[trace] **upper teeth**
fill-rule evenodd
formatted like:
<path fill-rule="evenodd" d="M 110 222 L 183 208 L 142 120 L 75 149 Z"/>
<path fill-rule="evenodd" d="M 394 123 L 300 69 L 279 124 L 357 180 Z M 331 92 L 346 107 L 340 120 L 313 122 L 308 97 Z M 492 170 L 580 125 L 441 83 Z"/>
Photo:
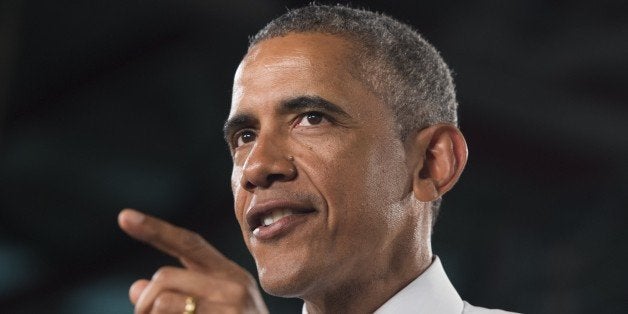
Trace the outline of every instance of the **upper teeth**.
<path fill-rule="evenodd" d="M 267 226 L 272 224 L 276 222 L 282 218 L 293 214 L 293 211 L 290 209 L 285 209 L 281 210 L 276 210 L 262 217 L 262 224 L 263 226 Z"/>

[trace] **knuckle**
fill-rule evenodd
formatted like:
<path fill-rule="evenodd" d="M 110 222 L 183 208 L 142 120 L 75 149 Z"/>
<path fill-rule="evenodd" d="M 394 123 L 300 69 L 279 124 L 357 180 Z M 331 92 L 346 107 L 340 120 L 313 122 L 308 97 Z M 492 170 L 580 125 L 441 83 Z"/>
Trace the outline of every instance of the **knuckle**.
<path fill-rule="evenodd" d="M 231 298 L 239 304 L 244 304 L 248 299 L 248 290 L 244 285 L 234 283 L 227 286 L 227 290 Z"/>
<path fill-rule="evenodd" d="M 175 271 L 173 267 L 172 267 L 164 266 L 166 267 L 162 267 L 155 272 L 152 278 L 152 280 L 158 282 L 162 282 L 169 281 L 173 276 Z"/>
<path fill-rule="evenodd" d="M 187 250 L 192 251 L 196 250 L 203 246 L 204 242 L 204 240 L 199 234 L 192 232 L 186 232 L 181 235 L 181 240 L 184 246 Z"/>
<path fill-rule="evenodd" d="M 245 286 L 256 285 L 257 282 L 254 276 L 250 274 L 247 270 L 232 261 L 227 261 L 227 263 L 224 267 L 228 269 L 224 272 L 227 274 L 226 278 L 239 282 Z"/>
<path fill-rule="evenodd" d="M 132 303 L 135 304 L 138 300 L 142 292 L 144 291 L 148 284 L 148 281 L 144 279 L 142 279 L 135 281 L 129 288 L 129 297 Z"/>
<path fill-rule="evenodd" d="M 154 302 L 153 307 L 157 312 L 165 312 L 169 309 L 171 304 L 172 304 L 177 301 L 175 300 L 174 299 L 174 295 L 170 294 L 164 294 L 162 293 L 157 296 Z"/>
<path fill-rule="evenodd" d="M 210 303 L 203 307 L 203 313 L 220 314 L 230 314 L 255 313 L 251 311 L 248 311 L 240 305 L 228 304 L 222 304 Z"/>
<path fill-rule="evenodd" d="M 226 314 L 237 314 L 242 313 L 242 310 L 234 307 L 229 307 L 222 309 L 223 310 L 219 313 Z"/>

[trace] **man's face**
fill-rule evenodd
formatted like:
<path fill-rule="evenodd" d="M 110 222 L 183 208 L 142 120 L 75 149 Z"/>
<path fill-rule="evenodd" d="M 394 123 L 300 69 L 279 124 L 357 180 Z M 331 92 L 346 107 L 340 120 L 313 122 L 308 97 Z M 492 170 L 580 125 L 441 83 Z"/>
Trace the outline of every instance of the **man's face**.
<path fill-rule="evenodd" d="M 389 267 L 396 250 L 403 250 L 407 239 L 399 239 L 407 227 L 406 207 L 402 204 L 411 192 L 410 172 L 406 165 L 404 147 L 397 135 L 390 110 L 355 76 L 355 70 L 351 70 L 352 46 L 345 40 L 336 36 L 312 33 L 290 35 L 262 41 L 249 52 L 240 65 L 235 76 L 232 104 L 226 131 L 233 157 L 232 187 L 235 201 L 235 213 L 246 243 L 256 262 L 262 286 L 269 293 L 284 296 L 305 296 L 336 289 L 350 282 L 357 284 L 360 279 L 370 280 L 367 274 L 375 274 Z"/>

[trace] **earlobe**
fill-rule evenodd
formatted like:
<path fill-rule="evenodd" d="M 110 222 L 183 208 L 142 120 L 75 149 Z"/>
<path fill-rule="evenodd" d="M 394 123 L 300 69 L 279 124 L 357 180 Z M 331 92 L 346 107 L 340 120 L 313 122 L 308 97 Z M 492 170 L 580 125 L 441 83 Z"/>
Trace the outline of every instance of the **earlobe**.
<path fill-rule="evenodd" d="M 412 165 L 413 181 L 413 193 L 418 200 L 425 202 L 433 201 L 440 197 L 452 188 L 459 178 L 466 163 L 468 155 L 467 146 L 463 136 L 459 129 L 452 125 L 446 124 L 437 124 L 422 130 L 415 134 L 413 138 L 409 138 L 406 144 L 411 146 L 406 149 L 413 161 Z"/>

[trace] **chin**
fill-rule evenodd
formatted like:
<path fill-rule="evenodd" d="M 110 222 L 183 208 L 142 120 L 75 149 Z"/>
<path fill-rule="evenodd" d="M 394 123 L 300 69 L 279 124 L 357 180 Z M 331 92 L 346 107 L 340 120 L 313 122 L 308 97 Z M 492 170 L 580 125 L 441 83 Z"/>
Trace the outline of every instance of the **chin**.
<path fill-rule="evenodd" d="M 293 298 L 298 297 L 302 297 L 313 285 L 318 276 L 316 276 L 317 272 L 301 261 L 296 261 L 293 259 L 279 257 L 271 259 L 274 261 L 267 261 L 261 262 L 256 260 L 260 283 L 264 291 L 273 296 Z"/>

